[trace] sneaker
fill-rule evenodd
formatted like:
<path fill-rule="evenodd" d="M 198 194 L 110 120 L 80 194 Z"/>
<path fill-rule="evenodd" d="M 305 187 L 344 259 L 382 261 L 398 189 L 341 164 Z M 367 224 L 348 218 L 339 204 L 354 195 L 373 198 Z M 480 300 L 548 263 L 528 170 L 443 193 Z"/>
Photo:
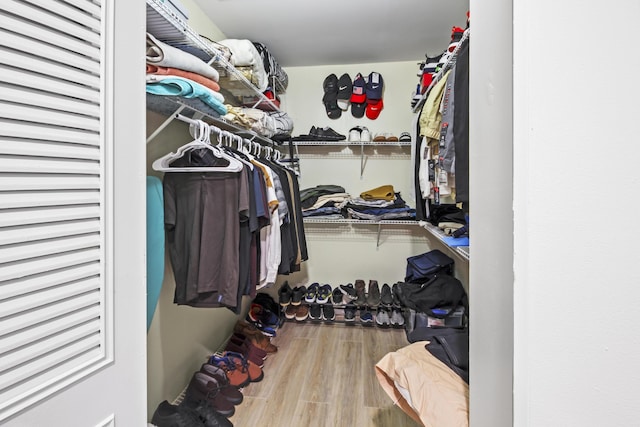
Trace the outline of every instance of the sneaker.
<path fill-rule="evenodd" d="M 367 298 L 365 292 L 365 284 L 364 280 L 358 279 L 355 282 L 356 299 L 355 302 L 356 304 L 361 306 L 367 303 Z"/>
<path fill-rule="evenodd" d="M 292 291 L 292 295 L 290 304 L 296 306 L 300 305 L 306 293 L 306 288 L 305 286 L 302 286 L 298 287 L 294 287 Z"/>
<path fill-rule="evenodd" d="M 305 321 L 307 318 L 309 314 L 309 306 L 305 304 L 300 304 L 297 308 L 295 316 L 295 320 L 298 321 Z"/>
<path fill-rule="evenodd" d="M 397 327 L 400 328 L 404 326 L 405 321 L 404 316 L 399 308 L 394 308 L 391 315 L 390 322 L 393 327 Z"/>
<path fill-rule="evenodd" d="M 392 293 L 391 289 L 388 284 L 384 283 L 381 290 L 380 302 L 385 305 L 392 305 L 393 303 Z"/>
<path fill-rule="evenodd" d="M 308 314 L 309 319 L 314 320 L 321 320 L 322 318 L 322 312 L 320 304 L 314 303 L 313 302 L 310 306 Z"/>
<path fill-rule="evenodd" d="M 348 141 L 351 142 L 360 142 L 361 140 L 361 129 L 358 127 L 350 128 Z"/>
<path fill-rule="evenodd" d="M 371 142 L 371 134 L 367 127 L 362 127 L 361 130 L 360 137 L 360 141 L 363 142 Z"/>
<path fill-rule="evenodd" d="M 340 285 L 340 287 L 344 293 L 344 298 L 347 302 L 352 301 L 354 301 L 357 297 L 356 291 L 353 285 L 353 284 L 350 283 L 346 285 Z"/>
<path fill-rule="evenodd" d="M 391 288 L 392 299 L 392 303 L 394 306 L 401 307 L 402 303 L 400 297 L 400 288 L 398 284 L 399 283 L 394 283 Z"/>
<path fill-rule="evenodd" d="M 279 304 L 284 307 L 289 305 L 291 301 L 292 291 L 292 290 L 287 281 L 285 281 L 278 291 L 279 300 Z"/>
<path fill-rule="evenodd" d="M 411 134 L 408 132 L 403 132 L 400 134 L 399 141 L 402 142 L 411 142 L 412 140 Z"/>
<path fill-rule="evenodd" d="M 374 319 L 372 314 L 368 307 L 364 307 L 360 309 L 360 320 L 363 325 L 368 326 L 373 324 Z"/>
<path fill-rule="evenodd" d="M 318 292 L 320 287 L 319 283 L 312 283 L 307 289 L 304 299 L 306 303 L 314 303 L 316 300 Z"/>
<path fill-rule="evenodd" d="M 342 304 L 343 300 L 343 293 L 339 287 L 337 287 L 333 289 L 333 290 L 331 299 L 333 304 Z"/>
<path fill-rule="evenodd" d="M 378 327 L 385 328 L 390 326 L 390 319 L 388 311 L 384 308 L 380 307 L 377 311 L 375 318 L 375 321 Z"/>
<path fill-rule="evenodd" d="M 319 287 L 316 297 L 316 302 L 320 304 L 324 304 L 328 303 L 332 295 L 332 290 L 330 285 L 329 284 L 325 284 Z"/>
<path fill-rule="evenodd" d="M 326 321 L 333 321 L 335 318 L 335 311 L 333 305 L 329 304 L 324 304 L 326 305 L 322 305 L 322 319 Z"/>
<path fill-rule="evenodd" d="M 272 327 L 279 325 L 279 319 L 278 315 L 270 311 L 260 304 L 253 303 L 250 305 L 250 309 L 247 315 L 246 320 L 250 322 L 255 324 L 259 329 L 259 325 L 271 326 Z"/>
<path fill-rule="evenodd" d="M 290 304 L 291 305 L 288 305 L 284 313 L 286 319 L 292 320 L 296 318 L 295 317 L 297 309 L 298 306 Z"/>
<path fill-rule="evenodd" d="M 322 128 L 312 128 L 309 134 L 322 140 L 331 141 L 338 141 L 345 140 L 347 137 L 339 133 L 329 127 Z"/>
<path fill-rule="evenodd" d="M 356 307 L 353 303 L 348 303 L 344 309 L 344 321 L 350 323 L 355 322 L 356 312 Z"/>
<path fill-rule="evenodd" d="M 380 293 L 380 289 L 377 280 L 370 280 L 369 282 L 367 299 L 369 303 L 370 304 L 376 306 L 380 303 L 381 296 Z"/>

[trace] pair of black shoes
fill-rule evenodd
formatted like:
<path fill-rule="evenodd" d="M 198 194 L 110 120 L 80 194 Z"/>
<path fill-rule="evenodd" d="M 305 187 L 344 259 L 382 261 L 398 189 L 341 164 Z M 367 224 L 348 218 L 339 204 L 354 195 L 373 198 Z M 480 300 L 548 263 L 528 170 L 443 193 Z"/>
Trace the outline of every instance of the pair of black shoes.
<path fill-rule="evenodd" d="M 217 413 L 205 404 L 196 403 L 191 401 L 185 401 L 178 405 L 173 405 L 166 401 L 161 402 L 154 413 L 151 421 L 154 426 L 159 427 L 233 427 L 233 424 L 225 417 Z"/>
<path fill-rule="evenodd" d="M 345 140 L 346 136 L 339 133 L 329 127 L 325 127 L 323 128 L 312 126 L 309 135 L 313 137 L 317 140 L 328 141 L 338 141 Z"/>

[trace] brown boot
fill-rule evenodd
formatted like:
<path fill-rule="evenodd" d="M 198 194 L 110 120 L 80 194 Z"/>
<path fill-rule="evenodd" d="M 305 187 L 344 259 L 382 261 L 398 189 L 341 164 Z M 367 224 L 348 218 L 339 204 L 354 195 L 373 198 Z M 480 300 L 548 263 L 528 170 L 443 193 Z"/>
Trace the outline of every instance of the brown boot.
<path fill-rule="evenodd" d="M 355 304 L 359 306 L 365 305 L 367 301 L 365 291 L 365 284 L 364 280 L 358 279 L 359 280 L 355 280 L 354 284 L 356 292 L 357 297 L 355 301 Z"/>

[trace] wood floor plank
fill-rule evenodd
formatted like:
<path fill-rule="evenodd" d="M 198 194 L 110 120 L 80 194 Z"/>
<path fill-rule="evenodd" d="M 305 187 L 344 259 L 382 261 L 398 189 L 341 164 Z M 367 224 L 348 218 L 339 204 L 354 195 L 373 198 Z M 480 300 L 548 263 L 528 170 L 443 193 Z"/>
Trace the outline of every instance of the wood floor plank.
<path fill-rule="evenodd" d="M 290 427 L 417 427 L 416 423 L 394 404 L 382 389 L 375 375 L 374 365 L 387 353 L 408 345 L 404 331 L 396 329 L 379 329 L 375 327 L 364 327 L 358 324 L 351 326 L 340 323 L 285 322 L 271 341 L 278 346 L 278 352 L 270 355 L 264 363 L 265 378 L 260 382 L 251 384 L 244 389 L 245 401 L 236 407 L 236 413 L 231 419 L 235 426 Z"/>

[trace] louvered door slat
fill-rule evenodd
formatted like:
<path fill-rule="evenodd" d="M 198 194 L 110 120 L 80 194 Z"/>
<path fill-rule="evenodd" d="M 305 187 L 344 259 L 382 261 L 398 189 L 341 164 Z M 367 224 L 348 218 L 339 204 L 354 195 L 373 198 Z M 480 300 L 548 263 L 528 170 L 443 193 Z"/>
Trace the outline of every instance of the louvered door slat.
<path fill-rule="evenodd" d="M 112 37 L 103 33 L 103 28 L 112 29 L 103 20 L 112 16 L 102 2 L 86 0 L 2 0 L 0 15 L 0 196 L 0 424 L 8 417 L 107 364 L 112 354 L 112 308 L 108 303 L 112 291 L 110 258 L 111 220 L 110 192 L 113 167 L 110 163 L 112 142 L 110 93 L 113 65 L 103 62 L 112 55 L 105 49 Z M 112 1 L 104 0 L 112 8 Z"/>
<path fill-rule="evenodd" d="M 17 32 L 24 28 L 28 29 L 21 34 L 37 40 L 45 40 L 49 43 L 60 47 L 75 53 L 91 58 L 98 58 L 101 50 L 96 46 L 92 46 L 81 40 L 69 37 L 67 34 L 61 34 L 55 24 L 68 25 L 66 21 L 54 15 L 46 13 L 42 11 L 22 5 L 22 7 L 4 8 L 4 10 L 12 13 L 0 13 L 0 27 L 12 32 Z M 27 21 L 31 21 L 32 25 L 26 25 Z M 33 15 L 26 15 L 33 12 Z M 11 1 L 8 6 L 12 6 Z"/>
<path fill-rule="evenodd" d="M 0 252 L 2 249 L 2 245 L 9 245 L 18 243 L 22 243 L 73 236 L 92 233 L 98 233 L 100 229 L 96 221 L 84 221 L 64 222 L 56 224 L 48 224 L 44 225 L 40 224 L 9 229 L 0 233 Z"/>
<path fill-rule="evenodd" d="M 100 194 L 98 190 L 94 191 L 62 191 L 58 192 L 49 190 L 50 191 L 38 191 L 6 193 L 0 193 L 0 206 L 6 209 L 15 208 L 73 205 L 96 204 L 100 202 Z"/>
<path fill-rule="evenodd" d="M 98 76 L 100 71 L 99 67 L 99 63 L 94 60 L 88 58 L 62 49 L 52 49 L 40 42 L 0 29 L 0 44 L 4 46 L 12 46 L 16 49 L 24 53 L 62 64 L 66 64 L 73 67 L 89 72 Z"/>
<path fill-rule="evenodd" d="M 100 174 L 100 168 L 99 162 L 94 162 L 82 161 L 74 159 L 65 159 L 43 158 L 15 156 L 10 156 L 0 155 L 0 170 L 4 172 L 44 173 L 56 173 L 95 174 Z"/>
<path fill-rule="evenodd" d="M 8 314 L 14 313 L 14 316 L 0 324 L 0 331 L 3 334 L 9 334 L 26 329 L 55 318 L 67 315 L 85 307 L 96 306 L 100 301 L 100 296 L 98 292 L 87 292 L 87 290 L 95 289 L 98 285 L 97 280 L 88 280 L 77 282 L 80 284 L 74 288 L 68 288 L 66 294 L 62 292 L 55 293 L 50 291 L 48 295 L 53 297 L 58 296 L 68 298 L 62 301 L 55 300 L 51 301 L 47 301 L 39 300 L 40 306 L 35 304 L 31 307 L 26 303 L 20 304 L 17 308 L 9 307 L 5 309 Z M 16 313 L 24 312 L 26 310 L 30 310 L 30 316 L 15 316 Z M 86 293 L 75 295 L 73 291 L 81 291 Z"/>
<path fill-rule="evenodd" d="M 95 77 L 59 64 L 55 64 L 9 51 L 0 47 L 0 72 L 3 82 L 17 86 L 21 90 L 27 90 L 32 89 L 44 92 L 52 92 L 68 97 L 96 104 L 99 102 L 99 93 L 96 88 L 90 86 L 96 84 Z M 64 78 L 69 80 L 60 80 Z"/>
<path fill-rule="evenodd" d="M 82 368 L 82 363 L 100 357 L 100 335 L 92 335 L 87 339 L 71 343 L 53 352 L 46 353 L 38 359 L 33 359 L 30 363 L 22 365 L 21 369 L 11 370 L 2 374 L 5 384 L 12 386 L 6 391 L 0 388 L 0 400 L 18 396 L 22 393 L 33 391 L 34 386 L 44 386 L 47 380 L 51 380 L 62 374 L 66 374 Z"/>
<path fill-rule="evenodd" d="M 51 254 L 63 253 L 83 249 L 99 247 L 100 243 L 99 235 L 90 234 L 86 235 L 59 238 L 33 242 L 17 245 L 11 245 L 0 247 L 0 263 L 5 263 L 21 261 Z"/>
<path fill-rule="evenodd" d="M 27 212 L 14 210 L 9 210 L 4 212 L 0 212 L 0 227 L 19 226 L 27 224 L 52 223 L 63 221 L 67 221 L 91 219 L 98 219 L 101 215 L 99 207 L 95 206 L 75 206 L 71 207 L 53 207 L 45 209 L 32 209 Z"/>
<path fill-rule="evenodd" d="M 8 335 L 0 339 L 0 354 L 28 345 L 33 344 L 50 335 L 51 330 L 65 330 L 95 319 L 96 314 L 90 305 L 89 307 L 82 309 L 65 316 L 55 318 L 47 322 L 36 325 L 31 328 L 24 330 L 19 334 Z"/>
<path fill-rule="evenodd" d="M 0 191 L 5 191 L 9 190 L 13 191 L 34 190 L 45 188 L 53 190 L 71 190 L 82 189 L 99 188 L 100 180 L 99 176 L 84 176 L 81 181 L 74 175 L 46 174 L 32 175 L 28 175 L 17 173 L 0 173 Z"/>
<path fill-rule="evenodd" d="M 89 263 L 76 265 L 72 267 L 47 272 L 43 274 L 38 274 L 17 280 L 5 282 L 0 289 L 0 300 L 11 298 L 27 294 L 34 293 L 50 288 L 58 286 L 90 277 L 98 277 L 100 273 L 100 266 L 98 262 L 94 261 Z"/>
<path fill-rule="evenodd" d="M 66 158 L 80 159 L 96 161 L 100 161 L 100 150 L 96 147 L 85 146 L 74 144 L 57 143 L 23 139 L 7 138 L 0 137 L 0 154 L 18 155 L 25 156 L 43 157 Z"/>
<path fill-rule="evenodd" d="M 90 14 L 85 13 L 77 8 L 62 1 L 40 0 L 25 0 L 25 2 L 49 11 L 58 15 L 64 17 L 78 25 L 74 25 L 77 27 L 85 27 L 97 33 L 99 33 L 101 29 L 101 24 L 100 20 Z M 99 44 L 99 39 L 97 41 Z"/>
<path fill-rule="evenodd" d="M 99 146 L 100 142 L 99 135 L 76 129 L 60 128 L 38 123 L 26 123 L 7 120 L 0 118 L 0 135 L 12 137 L 21 137 L 46 141 L 65 142 L 89 145 Z"/>
<path fill-rule="evenodd" d="M 0 100 L 8 101 L 15 104 L 25 104 L 38 106 L 42 109 L 46 109 L 76 113 L 83 116 L 87 116 L 95 118 L 99 118 L 99 106 L 95 104 L 66 96 L 44 92 L 41 90 L 26 88 L 16 88 L 10 85 L 0 83 Z"/>
<path fill-rule="evenodd" d="M 99 131 L 100 125 L 99 119 L 89 117 L 71 113 L 60 112 L 49 109 L 13 103 L 9 103 L 0 101 L 0 117 L 16 120 L 31 122 L 42 123 L 56 126 L 74 128 L 95 132 Z"/>

